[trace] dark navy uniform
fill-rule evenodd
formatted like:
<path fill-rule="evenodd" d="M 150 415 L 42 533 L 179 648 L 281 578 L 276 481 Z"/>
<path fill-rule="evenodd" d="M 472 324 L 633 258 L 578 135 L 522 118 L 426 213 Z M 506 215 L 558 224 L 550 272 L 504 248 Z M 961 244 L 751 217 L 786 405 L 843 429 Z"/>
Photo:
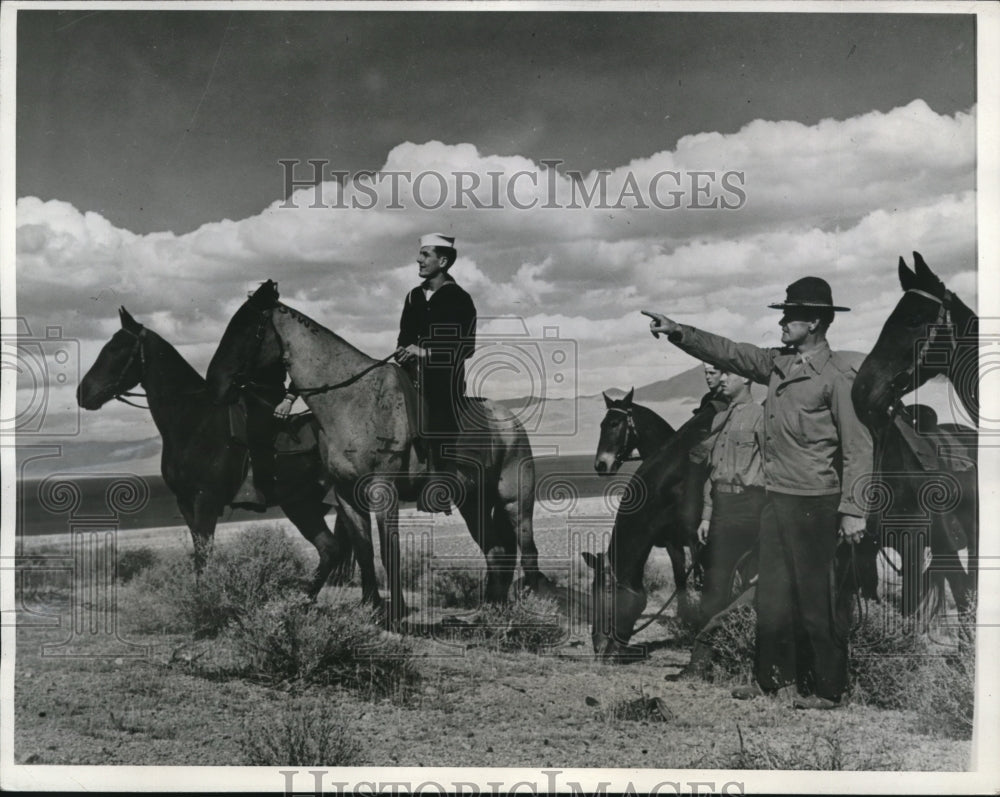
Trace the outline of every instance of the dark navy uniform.
<path fill-rule="evenodd" d="M 428 296 L 422 284 L 408 293 L 402 311 L 397 346 L 404 347 L 415 344 L 427 350 L 428 356 L 418 362 L 418 379 L 422 408 L 420 434 L 425 437 L 453 438 L 459 429 L 459 408 L 466 391 L 466 362 L 475 350 L 476 308 L 470 295 L 449 276 L 439 288 Z"/>

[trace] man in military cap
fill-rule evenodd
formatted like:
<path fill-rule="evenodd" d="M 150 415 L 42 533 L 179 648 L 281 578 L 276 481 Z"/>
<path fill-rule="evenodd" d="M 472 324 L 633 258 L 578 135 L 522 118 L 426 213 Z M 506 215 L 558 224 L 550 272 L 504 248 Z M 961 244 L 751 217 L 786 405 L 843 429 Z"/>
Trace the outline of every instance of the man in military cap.
<path fill-rule="evenodd" d="M 763 349 L 679 324 L 658 313 L 642 311 L 652 318 L 650 329 L 655 337 L 664 332 L 672 343 L 693 356 L 768 386 L 763 421 L 761 452 L 766 494 L 761 520 L 757 606 L 756 683 L 733 691 L 734 697 L 746 699 L 796 686 L 800 696 L 793 701 L 796 708 L 837 709 L 847 686 L 847 645 L 849 601 L 836 599 L 835 564 L 838 543 L 859 543 L 865 530 L 865 512 L 857 501 L 872 469 L 872 441 L 867 429 L 855 415 L 850 395 L 855 371 L 842 357 L 831 351 L 825 334 L 836 313 L 850 309 L 833 305 L 830 285 L 819 277 L 805 277 L 788 286 L 785 302 L 769 305 L 784 312 L 780 321 L 782 348 Z"/>
<path fill-rule="evenodd" d="M 462 400 L 466 392 L 465 364 L 475 349 L 476 308 L 469 294 L 455 282 L 449 272 L 457 257 L 454 237 L 431 233 L 421 237 L 417 262 L 422 283 L 407 293 L 400 319 L 396 358 L 400 364 L 415 370 L 420 396 L 419 436 L 424 440 L 431 472 L 446 472 L 452 459 L 449 454 L 457 439 Z M 425 499 L 429 492 L 425 487 L 418 502 L 418 510 L 435 511 Z"/>

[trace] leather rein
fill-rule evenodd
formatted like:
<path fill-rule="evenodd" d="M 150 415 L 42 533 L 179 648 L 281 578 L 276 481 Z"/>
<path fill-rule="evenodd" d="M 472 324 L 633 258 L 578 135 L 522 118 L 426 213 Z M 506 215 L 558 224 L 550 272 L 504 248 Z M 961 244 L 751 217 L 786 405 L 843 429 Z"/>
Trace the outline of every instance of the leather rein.
<path fill-rule="evenodd" d="M 287 395 L 305 398 L 345 388 L 354 384 L 370 372 L 387 364 L 395 358 L 395 351 L 384 358 L 373 363 L 359 372 L 339 382 L 310 387 L 298 387 L 293 384 L 288 387 Z M 255 335 L 257 339 L 259 348 L 266 331 L 266 325 L 271 322 L 271 314 L 275 308 L 269 308 L 261 311 L 260 318 Z M 237 385 L 242 389 L 248 389 L 252 387 L 261 387 L 269 388 L 273 387 L 249 380 L 240 380 Z M 238 373 L 239 378 L 243 376 L 246 363 Z"/>

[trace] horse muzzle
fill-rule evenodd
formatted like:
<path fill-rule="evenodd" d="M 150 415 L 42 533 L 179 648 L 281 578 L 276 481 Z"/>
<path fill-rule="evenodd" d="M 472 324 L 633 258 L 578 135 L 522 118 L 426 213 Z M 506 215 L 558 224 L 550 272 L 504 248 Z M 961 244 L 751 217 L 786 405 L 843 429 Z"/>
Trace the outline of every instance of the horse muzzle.
<path fill-rule="evenodd" d="M 112 395 L 102 396 L 100 391 L 95 391 L 87 389 L 85 384 L 81 383 L 77 388 L 76 393 L 76 398 L 78 406 L 89 411 L 99 410 L 111 397 Z"/>
<path fill-rule="evenodd" d="M 603 659 L 618 658 L 628 645 L 635 624 L 647 604 L 646 593 L 619 586 L 611 594 L 606 594 L 604 599 L 613 601 L 609 611 L 601 612 L 595 616 L 595 623 L 592 629 L 592 641 L 595 653 Z"/>
<path fill-rule="evenodd" d="M 620 469 L 621 462 L 611 455 L 600 455 L 595 458 L 594 467 L 596 473 L 601 476 L 608 476 L 613 475 Z"/>

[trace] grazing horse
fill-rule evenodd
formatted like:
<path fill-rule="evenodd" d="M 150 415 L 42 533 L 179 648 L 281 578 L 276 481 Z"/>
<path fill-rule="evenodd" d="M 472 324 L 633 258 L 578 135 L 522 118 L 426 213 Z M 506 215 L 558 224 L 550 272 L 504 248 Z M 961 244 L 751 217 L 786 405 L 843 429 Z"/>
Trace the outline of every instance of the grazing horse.
<path fill-rule="evenodd" d="M 251 370 L 280 368 L 290 376 L 294 390 L 304 399 L 321 425 L 320 449 L 325 467 L 338 493 L 340 512 L 347 520 L 362 578 L 363 600 L 382 606 L 376 582 L 369 511 L 375 512 L 391 599 L 389 621 L 395 627 L 405 612 L 400 579 L 397 499 L 412 500 L 418 493 L 426 469 L 420 458 L 416 421 L 417 395 L 404 370 L 384 360 L 375 361 L 329 330 L 279 301 L 276 283 L 268 279 L 234 314 L 207 371 L 209 394 L 218 402 L 231 402 L 255 387 Z M 512 413 L 490 400 L 469 399 L 460 418 L 463 431 L 456 445 L 456 473 L 447 475 L 456 505 L 487 561 L 486 597 L 489 602 L 506 602 L 519 548 L 526 586 L 535 588 L 543 582 L 533 537 L 534 465 L 529 441 L 522 425 Z"/>
<path fill-rule="evenodd" d="M 690 463 L 690 449 L 710 433 L 712 418 L 725 406 L 720 402 L 708 402 L 646 459 L 633 475 L 617 514 L 606 554 L 583 553 L 584 560 L 594 571 L 592 641 L 596 655 L 611 660 L 618 659 L 626 653 L 635 622 L 647 604 L 642 575 L 653 545 L 666 547 L 671 557 L 678 594 L 683 594 L 688 573 L 684 570 L 683 541 L 687 536 L 683 505 L 684 482 Z"/>
<path fill-rule="evenodd" d="M 237 494 L 247 469 L 247 445 L 232 439 L 230 411 L 207 400 L 205 381 L 167 341 L 138 322 L 123 308 L 119 309 L 121 327 L 104 346 L 77 388 L 77 402 L 82 408 L 96 411 L 112 399 L 122 400 L 140 382 L 154 422 L 162 438 L 161 472 L 190 530 L 194 546 L 196 572 L 202 570 L 210 552 L 218 517 Z M 338 518 L 332 535 L 324 518 L 330 506 L 322 501 L 326 492 L 320 483 L 323 472 L 316 450 L 277 457 L 276 487 L 273 500 L 319 553 L 319 563 L 307 591 L 314 598 L 336 567 L 340 579 L 354 568 L 346 528 Z M 298 418 L 297 424 L 309 423 L 312 419 Z"/>
<path fill-rule="evenodd" d="M 975 561 L 978 549 L 976 461 L 977 430 L 954 425 L 916 424 L 917 416 L 903 409 L 900 398 L 938 374 L 947 376 L 969 417 L 979 425 L 978 318 L 932 271 L 915 251 L 913 272 L 900 257 L 897 271 L 904 293 L 884 325 L 877 342 L 859 370 L 851 394 L 857 415 L 867 424 L 874 438 L 876 483 L 893 506 L 878 506 L 869 516 L 869 529 L 878 530 L 883 543 L 898 550 L 903 560 L 904 610 L 911 611 L 919 604 L 927 578 L 919 571 L 925 545 L 931 548 L 930 580 L 939 598 L 946 579 L 960 611 L 967 609 L 975 586 Z M 894 539 L 888 532 L 900 523 L 892 521 L 889 514 L 929 521 L 926 535 L 901 533 Z M 967 549 L 968 565 L 962 563 L 958 553 Z"/>

